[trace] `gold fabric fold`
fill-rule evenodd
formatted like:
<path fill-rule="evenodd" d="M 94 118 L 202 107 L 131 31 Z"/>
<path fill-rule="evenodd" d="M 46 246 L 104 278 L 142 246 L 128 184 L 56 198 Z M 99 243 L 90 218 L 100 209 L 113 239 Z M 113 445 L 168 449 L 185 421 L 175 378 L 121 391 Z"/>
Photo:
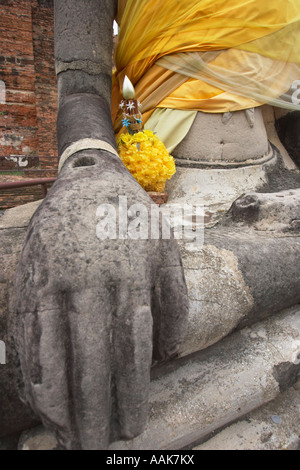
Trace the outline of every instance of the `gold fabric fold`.
<path fill-rule="evenodd" d="M 166 108 L 217 113 L 251 108 L 266 103 L 291 109 L 300 109 L 299 101 L 296 88 L 300 79 L 300 0 L 294 0 L 204 0 L 188 0 L 184 1 L 172 0 L 120 0 L 118 20 L 120 27 L 118 43 L 115 54 L 116 69 L 113 80 L 112 114 L 116 131 L 120 131 L 121 121 L 118 105 L 122 97 L 122 85 L 125 75 L 129 77 L 136 89 L 136 96 L 143 105 L 144 124 L 156 108 Z"/>

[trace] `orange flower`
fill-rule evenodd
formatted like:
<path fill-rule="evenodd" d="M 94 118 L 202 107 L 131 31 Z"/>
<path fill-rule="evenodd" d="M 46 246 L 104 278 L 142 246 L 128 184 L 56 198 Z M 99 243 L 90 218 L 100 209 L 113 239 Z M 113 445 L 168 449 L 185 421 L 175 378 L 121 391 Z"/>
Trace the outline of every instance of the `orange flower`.
<path fill-rule="evenodd" d="M 119 156 L 126 167 L 142 187 L 147 191 L 155 191 L 162 192 L 164 188 L 167 179 L 170 179 L 176 171 L 175 164 L 173 157 L 169 154 L 164 145 L 152 131 L 147 130 L 132 134 L 121 134 L 117 141 Z"/>

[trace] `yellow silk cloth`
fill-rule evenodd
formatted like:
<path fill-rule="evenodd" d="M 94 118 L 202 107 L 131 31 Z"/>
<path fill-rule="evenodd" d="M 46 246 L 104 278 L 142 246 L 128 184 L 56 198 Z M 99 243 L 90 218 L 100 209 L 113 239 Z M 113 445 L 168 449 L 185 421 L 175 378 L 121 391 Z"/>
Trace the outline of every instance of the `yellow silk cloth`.
<path fill-rule="evenodd" d="M 121 115 L 118 108 L 122 95 L 122 84 L 126 74 L 136 88 L 136 98 L 140 100 L 143 106 L 143 122 L 145 123 L 156 108 L 166 108 L 220 113 L 250 108 L 268 102 L 274 105 L 300 110 L 299 99 L 293 99 L 294 82 L 300 79 L 300 0 L 127 0 L 119 0 L 118 22 L 120 27 L 118 43 L 115 53 L 115 61 L 116 69 L 113 82 L 112 113 L 116 131 L 121 129 Z"/>

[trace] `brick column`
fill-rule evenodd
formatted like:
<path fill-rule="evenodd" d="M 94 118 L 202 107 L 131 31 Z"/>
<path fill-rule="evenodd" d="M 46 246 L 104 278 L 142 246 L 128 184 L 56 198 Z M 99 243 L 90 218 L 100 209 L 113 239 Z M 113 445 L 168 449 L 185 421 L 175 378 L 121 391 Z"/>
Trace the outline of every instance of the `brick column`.
<path fill-rule="evenodd" d="M 35 73 L 36 107 L 39 147 L 40 163 L 42 168 L 57 168 L 57 159 L 42 157 L 57 156 L 56 128 L 57 108 L 57 87 L 55 71 L 54 50 L 54 23 L 53 0 L 31 0 L 32 10 L 33 46 Z"/>
<path fill-rule="evenodd" d="M 42 169 L 57 169 L 57 158 L 45 158 L 44 157 L 57 157 L 56 130 L 57 102 L 57 92 L 54 62 L 54 37 L 53 0 L 8 0 L 1 2 L 0 15 L 0 39 L 1 43 L 0 64 L 0 169 L 25 169 L 37 164 L 39 160 L 25 159 L 11 159 L 12 156 L 36 155 L 41 157 L 39 161 Z"/>
<path fill-rule="evenodd" d="M 10 157 L 14 155 L 37 155 L 39 146 L 37 131 L 37 122 L 35 88 L 35 72 L 32 35 L 32 17 L 30 0 L 8 0 L 1 3 L 0 16 L 0 38 L 1 42 L 0 71 L 2 90 L 5 86 L 6 102 L 0 101 L 0 169 L 14 167 L 16 163 L 9 161 L 2 157 Z"/>

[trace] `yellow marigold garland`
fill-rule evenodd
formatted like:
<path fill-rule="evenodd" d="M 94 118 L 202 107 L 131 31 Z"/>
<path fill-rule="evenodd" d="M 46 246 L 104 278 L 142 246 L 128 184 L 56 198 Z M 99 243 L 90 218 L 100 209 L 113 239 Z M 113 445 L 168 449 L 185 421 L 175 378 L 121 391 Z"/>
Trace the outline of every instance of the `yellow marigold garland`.
<path fill-rule="evenodd" d="M 134 134 L 125 133 L 121 134 L 117 141 L 119 156 L 126 167 L 142 187 L 147 191 L 163 192 L 166 184 L 166 180 L 171 178 L 176 171 L 174 159 L 168 152 L 164 145 L 152 131 L 145 130 Z"/>

